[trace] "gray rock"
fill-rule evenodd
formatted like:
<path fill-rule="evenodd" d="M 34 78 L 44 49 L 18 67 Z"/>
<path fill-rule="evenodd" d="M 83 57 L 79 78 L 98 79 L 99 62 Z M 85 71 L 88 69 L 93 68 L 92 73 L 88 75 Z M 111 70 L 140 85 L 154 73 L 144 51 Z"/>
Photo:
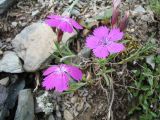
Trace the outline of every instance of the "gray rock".
<path fill-rule="evenodd" d="M 0 80 L 0 84 L 6 86 L 9 84 L 9 77 L 6 77 Z"/>
<path fill-rule="evenodd" d="M 82 110 L 84 106 L 84 102 L 83 101 L 79 103 L 77 107 L 77 111 L 81 111 Z"/>
<path fill-rule="evenodd" d="M 0 55 L 3 55 L 3 51 L 1 49 L 0 51 Z"/>
<path fill-rule="evenodd" d="M 79 16 L 80 14 L 79 10 L 75 9 L 74 8 L 71 12 L 72 15 Z"/>
<path fill-rule="evenodd" d="M 142 14 L 146 12 L 146 10 L 140 5 L 136 7 L 133 12 L 135 13 L 133 14 Z"/>
<path fill-rule="evenodd" d="M 3 45 L 3 44 L 1 40 L 0 41 L 0 49 Z"/>
<path fill-rule="evenodd" d="M 89 58 L 91 53 L 91 49 L 90 49 L 86 47 L 84 47 L 78 54 L 78 56 L 81 56 L 85 58 Z"/>
<path fill-rule="evenodd" d="M 50 27 L 44 23 L 43 23 L 37 22 L 39 23 L 34 23 L 27 27 L 19 34 L 12 40 L 12 44 L 16 53 L 17 53 L 20 58 L 24 61 L 24 65 L 23 66 L 26 72 L 31 72 L 35 71 L 39 69 L 43 62 L 45 62 L 50 55 L 54 52 L 54 42 L 56 39 L 56 34 L 52 31 L 51 27 Z"/>
<path fill-rule="evenodd" d="M 67 120 L 73 120 L 74 119 L 72 114 L 67 110 L 64 110 L 64 119 Z"/>
<path fill-rule="evenodd" d="M 156 68 L 155 67 L 154 55 L 149 55 L 151 56 L 147 56 L 146 59 L 146 64 L 147 62 L 150 66 L 151 64 L 152 69 Z"/>
<path fill-rule="evenodd" d="M 79 115 L 79 112 L 76 111 L 76 107 L 73 111 L 73 113 L 75 117 Z"/>
<path fill-rule="evenodd" d="M 40 108 L 36 100 L 35 101 L 35 113 L 38 113 L 43 112 L 42 109 L 43 108 Z"/>
<path fill-rule="evenodd" d="M 9 112 L 7 108 L 3 105 L 2 107 L 1 105 L 0 116 L 0 120 L 5 120 L 5 117 L 9 116 L 6 114 Z"/>
<path fill-rule="evenodd" d="M 4 13 L 16 0 L 0 0 L 0 14 Z"/>
<path fill-rule="evenodd" d="M 20 60 L 16 54 L 16 53 L 11 51 L 7 51 L 5 52 L 4 53 L 4 54 L 1 60 L 0 61 L 0 72 L 1 72 L 4 71 L 2 72 L 17 73 L 22 73 L 23 71 L 22 65 Z"/>
<path fill-rule="evenodd" d="M 60 106 L 56 105 L 56 117 L 58 118 L 62 118 L 61 112 L 59 111 L 59 107 Z"/>
<path fill-rule="evenodd" d="M 40 13 L 40 11 L 38 10 L 34 10 L 36 11 L 32 11 L 32 15 L 30 16 L 34 16 L 33 17 Z"/>
<path fill-rule="evenodd" d="M 77 100 L 77 96 L 73 96 L 70 101 L 72 101 L 70 102 L 74 104 Z"/>
<path fill-rule="evenodd" d="M 8 94 L 7 88 L 1 85 L 0 86 L 0 105 L 1 105 L 6 101 Z"/>
<path fill-rule="evenodd" d="M 31 89 L 23 89 L 25 90 L 21 90 L 19 94 L 18 101 L 18 106 L 16 112 L 16 114 L 14 120 L 34 120 L 35 116 L 34 118 L 34 107 L 33 96 L 31 92 Z"/>
<path fill-rule="evenodd" d="M 13 22 L 10 24 L 14 27 L 15 27 L 19 24 L 17 22 Z"/>
<path fill-rule="evenodd" d="M 44 113 L 45 111 L 45 114 L 49 114 L 53 112 L 54 108 L 54 105 L 52 101 L 51 103 L 51 99 L 50 101 L 51 97 L 50 94 L 46 91 L 45 93 L 40 96 L 36 97 L 37 102 L 39 107 L 41 108 Z"/>
<path fill-rule="evenodd" d="M 13 109 L 13 108 L 15 105 L 18 95 L 21 90 L 23 90 L 23 89 L 25 86 L 25 80 L 16 80 L 18 79 L 13 77 L 15 76 L 12 76 L 11 81 L 13 82 L 14 80 L 14 83 L 11 83 L 8 89 L 8 96 L 6 102 L 5 102 L 8 109 Z"/>

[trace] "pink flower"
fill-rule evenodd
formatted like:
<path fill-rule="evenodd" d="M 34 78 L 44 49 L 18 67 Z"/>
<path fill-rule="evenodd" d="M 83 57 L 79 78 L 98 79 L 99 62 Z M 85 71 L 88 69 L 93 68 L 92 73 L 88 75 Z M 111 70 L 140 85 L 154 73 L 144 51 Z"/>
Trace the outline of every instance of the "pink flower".
<path fill-rule="evenodd" d="M 46 76 L 44 79 L 43 84 L 42 82 L 43 87 L 44 87 L 48 90 L 54 89 L 59 92 L 64 92 L 62 91 L 68 90 L 69 86 L 69 80 L 73 78 L 74 80 L 78 81 L 82 79 L 82 73 L 80 69 L 74 66 L 62 64 L 60 65 L 54 65 L 50 67 L 46 70 L 43 73 L 44 76 Z"/>
<path fill-rule="evenodd" d="M 51 15 L 47 17 L 49 18 L 45 20 L 45 24 L 46 22 L 49 26 L 53 27 L 57 27 L 57 28 L 62 30 L 63 32 L 67 32 L 72 33 L 75 27 L 77 29 L 82 29 L 82 26 L 80 25 L 74 20 L 66 16 L 55 15 Z"/>
<path fill-rule="evenodd" d="M 93 33 L 93 35 L 89 35 L 86 40 L 86 46 L 91 49 L 92 49 L 95 56 L 99 58 L 104 58 L 108 56 L 110 54 L 117 53 L 123 51 L 125 48 L 123 44 L 119 43 L 116 42 L 120 40 L 121 40 L 123 36 L 123 32 L 122 31 L 121 33 L 119 28 L 115 28 L 110 30 L 106 27 L 105 26 L 101 26 L 101 27 L 96 28 Z"/>

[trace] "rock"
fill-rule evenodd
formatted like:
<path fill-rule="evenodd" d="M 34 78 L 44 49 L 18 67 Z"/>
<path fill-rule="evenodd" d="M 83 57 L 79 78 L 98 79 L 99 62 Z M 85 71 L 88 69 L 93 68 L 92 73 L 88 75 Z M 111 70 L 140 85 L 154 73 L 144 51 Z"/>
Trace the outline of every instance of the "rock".
<path fill-rule="evenodd" d="M 40 96 L 36 97 L 37 102 L 39 107 L 41 108 L 44 113 L 45 111 L 45 114 L 49 114 L 53 112 L 54 108 L 53 102 L 51 102 L 50 98 L 51 100 L 51 98 L 48 92 L 46 91 L 45 93 Z"/>
<path fill-rule="evenodd" d="M 75 9 L 74 8 L 71 12 L 72 15 L 79 16 L 80 14 L 79 10 Z"/>
<path fill-rule="evenodd" d="M 34 10 L 36 11 L 33 11 L 31 16 L 33 16 L 33 17 L 40 13 L 40 11 L 38 10 Z"/>
<path fill-rule="evenodd" d="M 73 103 L 74 104 L 77 100 L 77 96 L 75 96 L 71 98 L 71 103 Z"/>
<path fill-rule="evenodd" d="M 4 13 L 16 0 L 1 0 L 0 3 L 0 14 Z"/>
<path fill-rule="evenodd" d="M 1 40 L 0 41 L 0 49 L 3 45 L 3 44 Z"/>
<path fill-rule="evenodd" d="M 78 104 L 77 109 L 77 111 L 81 111 L 83 108 L 84 104 L 83 100 L 82 102 Z"/>
<path fill-rule="evenodd" d="M 73 120 L 74 119 L 72 114 L 67 110 L 64 110 L 64 119 L 67 120 Z"/>
<path fill-rule="evenodd" d="M 16 27 L 18 23 L 17 22 L 13 22 L 10 24 L 14 27 Z"/>
<path fill-rule="evenodd" d="M 23 89 L 25 90 L 21 90 L 19 93 L 18 102 L 18 106 L 16 112 L 16 114 L 14 120 L 34 120 L 35 116 L 34 118 L 34 107 L 33 96 L 31 92 L 31 89 Z"/>
<path fill-rule="evenodd" d="M 8 95 L 7 88 L 1 85 L 0 86 L 0 105 L 2 105 L 6 100 Z"/>
<path fill-rule="evenodd" d="M 59 107 L 60 106 L 56 105 L 56 117 L 61 118 L 62 118 L 61 112 L 59 111 Z"/>
<path fill-rule="evenodd" d="M 146 12 L 146 10 L 140 5 L 138 6 L 133 10 L 135 11 L 132 11 L 134 15 L 135 14 L 142 14 Z"/>
<path fill-rule="evenodd" d="M 79 112 L 76 111 L 76 107 L 73 111 L 73 113 L 75 117 L 79 115 Z"/>
<path fill-rule="evenodd" d="M 6 86 L 9 84 L 9 77 L 6 77 L 0 80 L 0 84 Z"/>
<path fill-rule="evenodd" d="M 154 55 L 149 55 L 151 56 L 147 56 L 146 59 L 146 64 L 147 62 L 150 66 L 151 64 L 152 69 L 156 68 L 155 67 Z"/>
<path fill-rule="evenodd" d="M 13 83 L 11 83 L 11 84 L 8 89 L 8 96 L 6 101 L 6 105 L 8 109 L 13 109 L 15 105 L 20 89 L 21 91 L 25 86 L 25 80 L 17 80 Z M 11 79 L 11 81 L 15 80 L 13 79 Z"/>
<path fill-rule="evenodd" d="M 0 72 L 1 72 L 4 71 L 2 72 L 17 73 L 22 73 L 23 71 L 23 70 L 20 59 L 18 57 L 15 52 L 10 51 L 6 51 L 5 53 L 4 51 L 4 54 L 1 60 L 0 61 Z"/>
<path fill-rule="evenodd" d="M 86 47 L 84 47 L 78 54 L 78 56 L 81 56 L 85 58 L 89 58 L 91 53 L 91 49 L 90 49 Z"/>
<path fill-rule="evenodd" d="M 5 117 L 9 116 L 6 114 L 9 113 L 9 112 L 5 106 L 3 106 L 5 105 L 1 106 L 0 115 L 0 120 L 5 120 Z"/>
<path fill-rule="evenodd" d="M 16 53 L 17 53 L 20 58 L 24 61 L 24 65 L 23 66 L 26 72 L 31 72 L 35 71 L 39 69 L 43 62 L 45 62 L 50 55 L 54 52 L 53 47 L 54 49 L 54 42 L 56 39 L 56 34 L 52 31 L 51 27 L 50 27 L 44 23 L 37 22 L 39 23 L 34 23 L 27 27 L 22 30 L 21 33 L 16 36 L 15 39 L 12 40 L 12 44 Z"/>
<path fill-rule="evenodd" d="M 49 114 L 48 120 L 55 120 L 54 116 L 51 114 L 50 116 Z"/>
<path fill-rule="evenodd" d="M 0 55 L 3 55 L 3 51 L 0 50 Z"/>
<path fill-rule="evenodd" d="M 38 113 L 43 112 L 42 109 L 43 108 L 40 108 L 36 100 L 35 103 L 35 113 Z"/>

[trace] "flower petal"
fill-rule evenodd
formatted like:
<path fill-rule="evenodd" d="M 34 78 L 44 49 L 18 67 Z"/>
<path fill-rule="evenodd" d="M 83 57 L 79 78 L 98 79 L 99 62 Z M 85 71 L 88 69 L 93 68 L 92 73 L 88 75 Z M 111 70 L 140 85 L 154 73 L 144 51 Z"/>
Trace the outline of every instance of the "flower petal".
<path fill-rule="evenodd" d="M 55 72 L 58 67 L 55 65 L 53 65 L 47 69 L 43 72 L 43 76 L 49 75 L 50 74 L 54 72 Z"/>
<path fill-rule="evenodd" d="M 95 36 L 101 39 L 107 38 L 105 37 L 108 36 L 109 30 L 107 27 L 103 26 L 96 28 L 93 33 L 94 35 Z"/>
<path fill-rule="evenodd" d="M 125 48 L 125 46 L 123 44 L 119 43 L 112 42 L 111 44 L 107 46 L 108 50 L 111 54 L 120 52 L 124 50 Z"/>
<path fill-rule="evenodd" d="M 44 22 L 50 26 L 52 27 L 56 27 L 60 24 L 60 20 L 52 19 L 46 19 Z"/>
<path fill-rule="evenodd" d="M 99 39 L 92 35 L 91 35 L 87 37 L 86 40 L 86 47 L 91 48 L 89 49 L 93 49 L 97 47 L 100 41 Z"/>
<path fill-rule="evenodd" d="M 82 79 L 82 75 L 83 75 L 81 70 L 77 67 L 69 65 L 66 65 L 67 69 L 67 73 L 74 79 L 78 81 Z"/>
<path fill-rule="evenodd" d="M 59 74 L 60 73 L 53 73 L 49 75 L 45 78 L 44 79 L 43 84 L 42 82 L 43 87 L 44 87 L 48 90 L 54 89 L 55 87 L 55 90 L 59 92 L 63 92 L 63 91 L 68 89 L 68 85 L 69 77 L 68 78 L 67 74 L 63 73 Z"/>
<path fill-rule="evenodd" d="M 69 23 L 65 21 L 61 21 L 61 22 L 58 27 L 60 29 L 64 32 L 67 32 L 72 33 L 73 32 L 73 28 Z"/>
<path fill-rule="evenodd" d="M 101 45 L 97 47 L 98 48 L 93 49 L 93 52 L 96 57 L 100 58 L 104 58 L 108 56 L 109 54 L 108 50 L 106 46 Z"/>
<path fill-rule="evenodd" d="M 77 29 L 83 29 L 83 27 L 74 20 L 70 18 L 71 19 L 69 19 L 72 25 Z"/>
<path fill-rule="evenodd" d="M 121 33 L 119 28 L 114 28 L 116 29 L 112 29 L 107 37 L 109 40 L 113 41 L 117 41 L 122 39 L 124 34 L 122 31 Z"/>

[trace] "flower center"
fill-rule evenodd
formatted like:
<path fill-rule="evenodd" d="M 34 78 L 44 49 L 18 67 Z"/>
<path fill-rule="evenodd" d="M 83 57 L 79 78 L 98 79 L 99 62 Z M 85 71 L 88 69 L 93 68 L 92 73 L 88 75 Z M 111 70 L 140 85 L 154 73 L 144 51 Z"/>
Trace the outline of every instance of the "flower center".
<path fill-rule="evenodd" d="M 111 41 L 107 38 L 106 37 L 102 39 L 101 44 L 106 45 L 110 45 L 111 43 Z"/>
<path fill-rule="evenodd" d="M 62 66 L 58 67 L 60 68 L 56 68 L 58 69 L 56 70 L 58 73 L 62 73 L 66 72 L 66 68 Z"/>
<path fill-rule="evenodd" d="M 64 16 L 61 20 L 65 22 L 68 22 L 69 24 L 69 19 L 65 17 Z"/>

